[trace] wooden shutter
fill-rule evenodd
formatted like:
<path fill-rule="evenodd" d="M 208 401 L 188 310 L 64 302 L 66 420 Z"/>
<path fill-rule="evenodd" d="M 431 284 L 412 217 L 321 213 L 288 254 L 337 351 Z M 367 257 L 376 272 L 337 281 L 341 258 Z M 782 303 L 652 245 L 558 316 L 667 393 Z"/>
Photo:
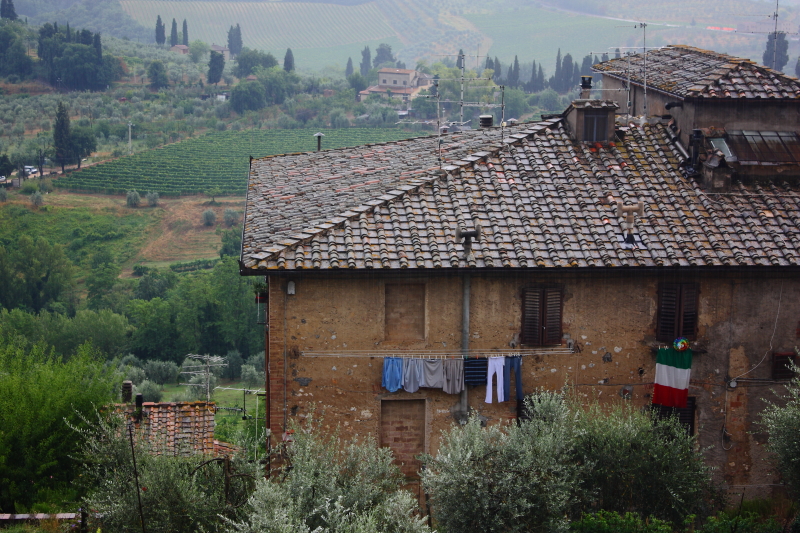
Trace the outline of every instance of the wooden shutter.
<path fill-rule="evenodd" d="M 659 303 L 657 323 L 657 339 L 660 341 L 671 342 L 677 337 L 676 326 L 679 309 L 679 300 L 680 286 L 676 284 L 661 284 L 659 292 Z"/>
<path fill-rule="evenodd" d="M 680 424 L 685 428 L 687 434 L 691 436 L 695 434 L 695 425 L 696 397 L 687 397 L 687 407 L 683 408 L 672 408 L 654 404 L 651 408 L 656 418 L 668 418 L 672 416 L 677 416 Z"/>
<path fill-rule="evenodd" d="M 542 296 L 542 289 L 534 288 L 523 289 L 522 336 L 521 342 L 524 344 L 535 345 L 541 344 L 541 316 L 542 308 L 541 304 Z"/>
<path fill-rule="evenodd" d="M 691 283 L 681 285 L 681 296 L 680 301 L 681 319 L 679 323 L 680 328 L 676 337 L 686 337 L 692 339 L 695 337 L 697 324 L 698 310 L 698 291 L 697 284 Z"/>
<path fill-rule="evenodd" d="M 549 288 L 544 290 L 544 329 L 542 337 L 542 344 L 549 345 L 556 345 L 561 344 L 562 334 L 562 292 L 560 288 Z"/>
<path fill-rule="evenodd" d="M 772 379 L 779 380 L 788 380 L 793 378 L 795 374 L 789 363 L 795 360 L 795 354 L 792 352 L 777 352 L 773 354 Z"/>

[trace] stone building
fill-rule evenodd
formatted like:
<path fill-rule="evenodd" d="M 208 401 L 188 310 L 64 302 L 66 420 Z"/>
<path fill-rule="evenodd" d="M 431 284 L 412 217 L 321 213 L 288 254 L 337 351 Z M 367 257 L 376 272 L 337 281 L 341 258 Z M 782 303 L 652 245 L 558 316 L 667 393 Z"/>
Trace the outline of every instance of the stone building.
<path fill-rule="evenodd" d="M 602 75 L 604 95 L 620 103 L 620 112 L 635 116 L 658 116 L 669 115 L 674 119 L 680 139 L 684 146 L 688 146 L 693 129 L 713 128 L 731 131 L 752 130 L 769 130 L 795 132 L 800 129 L 800 82 L 795 78 L 745 59 L 683 45 L 671 45 L 645 53 L 634 54 L 598 63 L 591 68 Z"/>
<path fill-rule="evenodd" d="M 517 400 L 487 403 L 486 385 L 468 386 L 458 395 L 435 388 L 390 392 L 381 385 L 385 357 L 451 358 L 522 355 L 521 376 L 511 376 L 512 390 L 520 377 L 524 392 L 568 386 L 585 397 L 650 406 L 655 372 L 655 352 L 678 337 L 690 338 L 694 352 L 689 406 L 680 413 L 688 431 L 696 432 L 708 458 L 729 485 L 748 485 L 748 495 L 767 494 L 774 477 L 764 459 L 765 435 L 756 423 L 765 403 L 776 398 L 800 332 L 800 196 L 797 184 L 778 180 L 736 185 L 733 194 L 707 194 L 667 124 L 616 124 L 610 139 L 584 141 L 586 120 L 614 124 L 616 104 L 579 99 L 561 117 L 509 127 L 430 137 L 337 150 L 262 158 L 251 160 L 240 273 L 267 278 L 269 289 L 267 306 L 268 424 L 277 442 L 292 418 L 303 418 L 315 403 L 326 411 L 327 423 L 357 435 L 373 434 L 381 445 L 392 447 L 410 477 L 418 470 L 415 454 L 437 451 L 441 432 L 474 411 L 490 424 L 512 422 L 520 413 Z"/>

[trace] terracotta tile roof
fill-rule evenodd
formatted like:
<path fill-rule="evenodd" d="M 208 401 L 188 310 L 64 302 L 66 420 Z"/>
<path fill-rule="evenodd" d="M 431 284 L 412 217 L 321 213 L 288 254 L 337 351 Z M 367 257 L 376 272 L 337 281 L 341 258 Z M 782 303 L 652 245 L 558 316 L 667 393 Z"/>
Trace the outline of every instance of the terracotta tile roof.
<path fill-rule="evenodd" d="M 137 428 L 137 433 L 153 445 L 157 453 L 165 453 L 171 455 L 198 454 L 211 455 L 215 453 L 214 431 L 215 427 L 215 414 L 216 408 L 214 402 L 197 401 L 199 402 L 144 402 L 143 407 L 143 417 Z M 134 406 L 128 404 L 121 407 L 130 413 L 134 410 Z"/>
<path fill-rule="evenodd" d="M 381 73 L 408 74 L 414 74 L 418 71 L 407 69 L 402 69 L 385 67 L 380 69 L 378 72 Z"/>
<path fill-rule="evenodd" d="M 308 269 L 521 268 L 699 266 L 800 266 L 800 191 L 785 184 L 736 186 L 732 196 L 705 194 L 694 181 L 680 173 L 681 153 L 672 146 L 664 126 L 630 126 L 623 141 L 604 146 L 572 143 L 558 119 L 509 129 L 501 151 L 496 130 L 461 133 L 445 137 L 446 160 L 441 173 L 435 161 L 435 138 L 424 138 L 351 149 L 261 159 L 253 162 L 248 193 L 242 260 L 245 267 L 254 271 Z M 623 243 L 621 219 L 616 217 L 616 201 L 629 205 L 644 202 L 644 217 L 634 217 L 638 235 L 635 247 Z M 466 258 L 463 244 L 455 241 L 455 228 L 472 229 L 481 226 L 483 235 Z"/>
<path fill-rule="evenodd" d="M 770 99 L 800 99 L 800 82 L 794 78 L 760 65 L 750 60 L 683 45 L 674 45 L 647 52 L 647 84 L 649 88 L 684 98 L 721 98 Z M 621 79 L 627 79 L 629 70 L 632 83 L 644 85 L 644 53 L 598 63 L 592 67 L 594 71 Z"/>

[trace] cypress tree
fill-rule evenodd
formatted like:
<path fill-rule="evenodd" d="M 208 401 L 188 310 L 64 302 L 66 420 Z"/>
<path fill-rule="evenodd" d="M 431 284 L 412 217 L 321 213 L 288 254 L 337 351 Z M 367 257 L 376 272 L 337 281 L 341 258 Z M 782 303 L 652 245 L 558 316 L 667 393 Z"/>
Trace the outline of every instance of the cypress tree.
<path fill-rule="evenodd" d="M 102 62 L 102 46 L 100 33 L 95 33 L 93 39 L 93 46 L 97 55 L 98 62 Z"/>
<path fill-rule="evenodd" d="M 170 38 L 170 42 L 171 46 L 174 46 L 178 44 L 178 32 L 177 23 L 175 19 L 173 18 Z"/>
<path fill-rule="evenodd" d="M 621 58 L 621 53 L 619 48 L 616 48 L 615 51 L 615 58 Z"/>
<path fill-rule="evenodd" d="M 294 65 L 294 59 L 293 54 L 290 48 L 287 49 L 284 59 L 283 67 L 286 72 L 290 72 L 294 70 L 295 66 Z"/>
<path fill-rule="evenodd" d="M 537 82 L 537 86 L 536 91 L 540 91 L 544 90 L 545 82 L 545 78 L 542 66 L 541 67 L 541 63 L 538 67 Z"/>
<path fill-rule="evenodd" d="M 511 85 L 516 88 L 519 84 L 519 69 L 520 71 L 519 63 L 517 55 L 515 55 L 513 67 L 512 72 L 512 80 Z"/>
<path fill-rule="evenodd" d="M 13 0 L 3 0 L 0 6 L 0 18 L 3 18 L 11 20 L 17 20 L 17 16 L 14 5 Z"/>
<path fill-rule="evenodd" d="M 210 52 L 209 69 L 207 77 L 207 82 L 210 84 L 216 84 L 220 81 L 224 67 L 225 61 L 222 53 L 212 51 Z"/>
<path fill-rule="evenodd" d="M 241 53 L 243 46 L 241 31 L 240 25 L 237 23 L 236 27 L 231 26 L 228 32 L 228 47 L 230 52 L 233 56 L 237 56 Z"/>
<path fill-rule="evenodd" d="M 68 43 L 72 42 L 72 33 L 70 28 L 69 23 L 67 23 L 66 30 L 66 34 L 65 41 Z"/>
<path fill-rule="evenodd" d="M 487 56 L 484 68 L 486 69 L 490 69 L 494 70 L 494 63 L 491 57 Z"/>
<path fill-rule="evenodd" d="M 610 60 L 609 55 L 608 53 L 604 53 L 603 55 L 602 53 L 601 60 L 603 62 L 608 61 Z"/>
<path fill-rule="evenodd" d="M 555 71 L 550 83 L 551 88 L 557 92 L 562 92 L 561 88 L 562 78 L 562 61 L 561 56 L 560 49 L 559 47 L 556 60 Z"/>
<path fill-rule="evenodd" d="M 53 144 L 55 152 L 55 156 L 56 160 L 61 166 L 63 173 L 71 155 L 71 143 L 70 120 L 68 110 L 62 101 L 58 102 L 57 109 L 53 131 Z"/>
<path fill-rule="evenodd" d="M 532 63 L 531 76 L 526 88 L 529 92 L 535 92 L 537 68 L 535 59 Z"/>
<path fill-rule="evenodd" d="M 7 15 L 7 0 L 0 0 L 0 18 L 7 18 L 6 13 Z"/>
<path fill-rule="evenodd" d="M 188 26 L 187 21 L 185 18 L 183 22 L 182 33 L 182 43 L 183 45 L 188 46 L 189 44 L 188 31 Z"/>
<path fill-rule="evenodd" d="M 362 60 L 360 64 L 360 72 L 362 76 L 367 77 L 371 68 L 371 51 L 367 45 L 362 52 Z"/>
<path fill-rule="evenodd" d="M 163 45 L 166 40 L 165 30 L 165 26 L 162 21 L 160 15 L 158 15 L 157 18 L 155 32 L 155 40 L 158 45 Z"/>
<path fill-rule="evenodd" d="M 788 54 L 788 43 L 786 39 L 786 34 L 782 32 L 769 34 L 765 51 L 763 55 L 763 64 L 766 66 L 775 70 L 782 71 L 784 67 L 789 61 Z"/>
<path fill-rule="evenodd" d="M 352 59 L 349 56 L 346 67 L 345 72 L 346 77 L 348 77 L 352 75 L 354 71 Z"/>
<path fill-rule="evenodd" d="M 502 66 L 500 61 L 495 55 L 494 61 L 494 65 L 495 79 L 499 80 L 502 76 Z"/>

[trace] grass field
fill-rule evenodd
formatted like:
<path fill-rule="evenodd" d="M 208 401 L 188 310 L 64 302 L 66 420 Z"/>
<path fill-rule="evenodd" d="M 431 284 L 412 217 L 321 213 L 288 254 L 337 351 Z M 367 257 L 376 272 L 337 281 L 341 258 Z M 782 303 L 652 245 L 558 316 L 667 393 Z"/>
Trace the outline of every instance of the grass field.
<path fill-rule="evenodd" d="M 260 157 L 285 153 L 312 151 L 316 149 L 315 130 L 300 129 L 296 130 L 257 130 L 217 132 L 93 166 L 58 179 L 54 183 L 57 187 L 90 192 L 121 193 L 129 190 L 154 191 L 162 195 L 174 195 L 200 193 L 217 186 L 224 194 L 241 194 L 245 192 L 249 156 Z M 349 129 L 325 130 L 324 148 L 337 148 L 403 139 L 419 135 L 397 129 L 347 128 Z"/>

